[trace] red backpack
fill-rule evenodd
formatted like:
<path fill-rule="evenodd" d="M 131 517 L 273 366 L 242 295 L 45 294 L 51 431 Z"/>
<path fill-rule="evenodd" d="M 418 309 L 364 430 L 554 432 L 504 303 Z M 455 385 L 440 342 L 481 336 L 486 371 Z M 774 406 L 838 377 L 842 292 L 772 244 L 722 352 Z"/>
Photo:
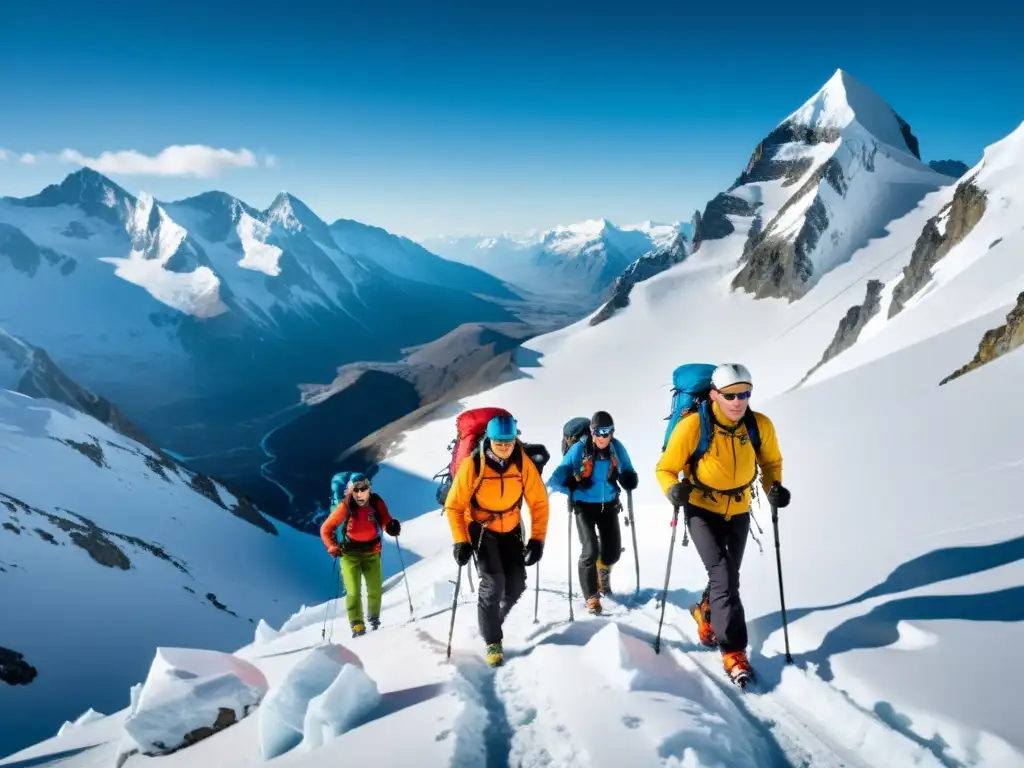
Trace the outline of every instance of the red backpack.
<path fill-rule="evenodd" d="M 453 454 L 448 467 L 435 474 L 433 479 L 441 482 L 436 492 L 436 498 L 443 511 L 444 505 L 455 475 L 462 461 L 471 454 L 476 446 L 483 440 L 488 422 L 493 418 L 500 415 L 512 416 L 507 410 L 495 407 L 482 407 L 464 411 L 455 420 L 457 433 L 455 438 L 448 446 L 448 450 Z"/>
<path fill-rule="evenodd" d="M 482 407 L 464 411 L 456 419 L 456 438 L 448 445 L 448 450 L 452 452 L 452 457 L 448 467 L 435 474 L 433 479 L 441 481 L 435 495 L 443 515 L 446 499 L 458 469 L 463 460 L 472 454 L 484 441 L 487 423 L 493 418 L 500 415 L 511 416 L 510 412 L 504 409 L 495 407 Z M 543 444 L 524 443 L 520 441 L 521 450 L 532 462 L 540 474 L 551 456 Z"/>

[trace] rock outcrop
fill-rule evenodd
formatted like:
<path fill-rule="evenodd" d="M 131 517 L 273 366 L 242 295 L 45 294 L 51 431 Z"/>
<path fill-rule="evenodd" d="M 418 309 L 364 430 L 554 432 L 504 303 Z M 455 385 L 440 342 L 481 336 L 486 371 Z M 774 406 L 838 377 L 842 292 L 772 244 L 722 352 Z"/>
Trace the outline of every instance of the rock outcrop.
<path fill-rule="evenodd" d="M 881 295 L 884 285 L 880 280 L 872 279 L 867 284 L 865 300 L 860 304 L 850 307 L 846 314 L 840 321 L 833 339 L 824 352 L 820 361 L 810 368 L 796 386 L 800 386 L 825 364 L 853 346 L 867 323 L 877 314 L 881 307 Z"/>
<path fill-rule="evenodd" d="M 892 318 L 902 310 L 908 301 L 930 282 L 932 268 L 970 233 L 985 213 L 987 198 L 985 191 L 977 186 L 972 177 L 957 185 L 952 201 L 942 208 L 939 213 L 928 220 L 915 244 L 909 264 L 903 269 L 903 279 L 895 286 L 887 318 Z"/>
<path fill-rule="evenodd" d="M 28 685 L 37 677 L 38 672 L 33 666 L 26 662 L 23 654 L 4 647 L 0 647 L 0 680 L 10 685 Z"/>
<path fill-rule="evenodd" d="M 667 246 L 645 255 L 634 261 L 612 285 L 610 290 L 611 298 L 589 321 L 589 326 L 595 326 L 610 318 L 619 310 L 628 306 L 630 293 L 635 285 L 649 279 L 675 265 L 682 262 L 687 257 L 687 245 L 685 236 L 681 233 Z"/>
<path fill-rule="evenodd" d="M 957 178 L 961 177 L 970 170 L 969 166 L 961 161 L 950 159 L 944 160 L 933 160 L 928 163 L 929 167 L 938 172 L 951 177 Z"/>
<path fill-rule="evenodd" d="M 1024 291 L 1018 295 L 1015 307 L 1008 313 L 1005 324 L 988 331 L 983 335 L 976 354 L 972 360 L 940 381 L 940 385 L 947 383 L 996 359 L 1024 345 Z"/>

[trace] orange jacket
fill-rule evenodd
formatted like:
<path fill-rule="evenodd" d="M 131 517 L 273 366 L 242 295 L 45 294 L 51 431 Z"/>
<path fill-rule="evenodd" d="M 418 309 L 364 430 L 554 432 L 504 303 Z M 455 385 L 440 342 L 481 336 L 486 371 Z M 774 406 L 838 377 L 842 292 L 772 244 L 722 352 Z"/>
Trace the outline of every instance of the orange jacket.
<path fill-rule="evenodd" d="M 482 454 L 475 459 L 472 454 L 461 461 L 445 503 L 446 512 L 454 541 L 460 543 L 470 543 L 468 525 L 474 521 L 495 532 L 506 533 L 515 529 L 521 522 L 520 508 L 523 501 L 529 507 L 531 524 L 529 538 L 545 541 L 549 512 L 549 503 L 546 489 L 536 466 L 520 447 L 516 446 L 513 456 L 514 460 L 503 475 L 497 472 L 483 460 Z M 472 502 L 475 495 L 476 505 Z"/>
<path fill-rule="evenodd" d="M 371 493 L 367 504 L 362 506 L 355 503 L 348 494 L 334 509 L 322 525 L 320 531 L 321 538 L 326 547 L 343 546 L 343 542 L 339 541 L 338 530 L 347 516 L 347 521 L 340 537 L 355 545 L 350 548 L 355 551 L 382 551 L 379 539 L 378 523 L 382 528 L 392 519 L 387 506 L 381 497 L 375 493 Z M 372 547 L 360 546 L 376 541 L 376 546 Z"/>

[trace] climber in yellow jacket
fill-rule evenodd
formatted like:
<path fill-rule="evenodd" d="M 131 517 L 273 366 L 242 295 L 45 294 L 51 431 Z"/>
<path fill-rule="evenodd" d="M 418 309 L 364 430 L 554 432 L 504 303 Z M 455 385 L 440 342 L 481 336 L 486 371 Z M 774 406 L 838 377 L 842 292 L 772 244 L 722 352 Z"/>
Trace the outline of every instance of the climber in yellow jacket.
<path fill-rule="evenodd" d="M 547 492 L 538 470 L 518 439 L 518 427 L 515 419 L 507 415 L 499 415 L 489 421 L 482 444 L 461 462 L 445 502 L 446 513 L 454 540 L 454 556 L 460 567 L 468 563 L 475 551 L 480 581 L 478 595 L 478 618 L 481 636 L 487 645 L 487 660 L 490 665 L 497 666 L 503 662 L 502 625 L 505 617 L 526 589 L 526 568 L 541 559 L 548 524 L 549 506 Z M 530 536 L 524 547 L 521 510 L 524 500 L 530 511 Z"/>
<path fill-rule="evenodd" d="M 733 678 L 751 675 L 746 649 L 748 642 L 744 610 L 739 593 L 739 574 L 750 525 L 751 489 L 760 467 L 762 485 L 770 503 L 780 508 L 789 505 L 790 493 L 782 484 L 782 459 L 773 422 L 764 414 L 747 409 L 753 386 L 750 371 L 741 364 L 723 364 L 713 371 L 708 399 L 699 409 L 682 417 L 674 427 L 656 467 L 656 478 L 672 505 L 683 509 L 684 523 L 706 569 L 709 581 L 701 603 L 690 608 L 703 644 L 720 647 L 726 672 Z M 695 457 L 704 428 L 713 430 L 704 453 Z"/>

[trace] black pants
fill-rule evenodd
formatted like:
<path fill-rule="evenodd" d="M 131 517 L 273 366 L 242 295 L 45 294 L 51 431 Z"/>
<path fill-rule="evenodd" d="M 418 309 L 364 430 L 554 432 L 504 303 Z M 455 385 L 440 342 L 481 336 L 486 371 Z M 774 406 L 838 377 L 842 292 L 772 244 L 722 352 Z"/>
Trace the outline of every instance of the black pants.
<path fill-rule="evenodd" d="M 524 592 L 526 583 L 525 553 L 520 527 L 508 533 L 496 533 L 474 523 L 470 527 L 470 536 L 476 551 L 478 572 L 480 580 L 478 595 L 478 619 L 481 636 L 487 644 L 499 642 L 503 639 L 502 624 L 506 615 Z"/>
<path fill-rule="evenodd" d="M 598 582 L 596 564 L 599 557 L 605 566 L 611 566 L 619 560 L 621 555 L 621 534 L 619 524 L 620 503 L 616 501 L 607 503 L 574 502 L 574 509 L 576 516 L 576 523 L 581 545 L 581 551 L 578 562 L 580 584 L 586 600 L 598 593 Z"/>
<path fill-rule="evenodd" d="M 748 642 L 744 609 L 739 594 L 740 582 L 739 573 L 749 532 L 750 513 L 736 515 L 727 521 L 723 516 L 691 505 L 684 505 L 685 522 L 694 545 L 707 571 L 709 580 L 711 624 L 722 651 L 745 650 Z"/>

